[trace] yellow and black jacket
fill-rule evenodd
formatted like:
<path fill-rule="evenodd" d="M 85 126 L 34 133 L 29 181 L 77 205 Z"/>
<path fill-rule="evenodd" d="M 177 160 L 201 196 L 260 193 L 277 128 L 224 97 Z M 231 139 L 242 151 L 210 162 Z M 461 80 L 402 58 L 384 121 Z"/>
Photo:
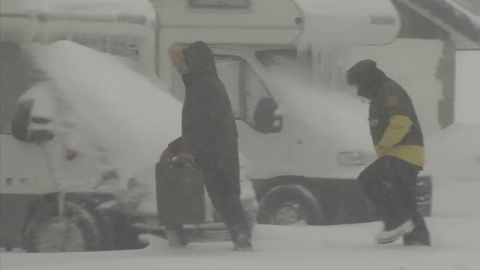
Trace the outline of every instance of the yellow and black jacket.
<path fill-rule="evenodd" d="M 369 111 L 369 121 L 371 134 L 375 149 L 379 157 L 387 155 L 397 157 L 410 163 L 418 166 L 423 167 L 425 160 L 425 155 L 423 137 L 420 125 L 410 97 L 402 87 L 391 79 L 386 78 L 376 95 L 371 101 Z"/>

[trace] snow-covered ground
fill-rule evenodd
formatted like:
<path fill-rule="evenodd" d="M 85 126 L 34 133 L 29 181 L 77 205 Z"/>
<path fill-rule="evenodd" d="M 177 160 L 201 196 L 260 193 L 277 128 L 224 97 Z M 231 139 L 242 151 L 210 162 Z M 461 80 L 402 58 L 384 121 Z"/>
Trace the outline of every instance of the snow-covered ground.
<path fill-rule="evenodd" d="M 373 244 L 371 235 L 378 226 L 373 224 L 337 226 L 283 227 L 266 225 L 257 227 L 254 235 L 255 252 L 231 252 L 231 244 L 227 242 L 199 243 L 190 244 L 186 250 L 170 250 L 166 241 L 150 236 L 151 245 L 144 250 L 109 252 L 45 254 L 22 254 L 8 253 L 0 254 L 2 270 L 21 270 L 34 269 L 43 270 L 68 269 L 72 270 L 89 269 L 101 269 L 130 270 L 135 268 L 147 270 L 152 269 L 257 269 L 291 269 L 300 268 L 305 269 L 368 270 L 475 270 L 480 268 L 480 234 L 474 232 L 480 227 L 480 218 L 463 217 L 454 219 L 448 218 L 433 218 L 428 220 L 434 241 L 433 247 L 404 247 L 399 243 L 382 246 Z"/>

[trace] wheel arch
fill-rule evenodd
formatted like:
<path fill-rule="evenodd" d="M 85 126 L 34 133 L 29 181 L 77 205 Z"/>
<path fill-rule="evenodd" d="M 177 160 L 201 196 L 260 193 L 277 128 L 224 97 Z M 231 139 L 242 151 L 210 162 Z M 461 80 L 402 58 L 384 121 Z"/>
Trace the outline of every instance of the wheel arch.
<path fill-rule="evenodd" d="M 94 248 L 91 250 L 100 250 L 113 249 L 114 245 L 114 241 L 113 236 L 107 232 L 112 226 L 112 222 L 109 215 L 105 213 L 101 213 L 96 209 L 101 203 L 114 198 L 114 195 L 109 193 L 83 192 L 65 192 L 65 202 L 66 208 L 70 215 L 77 213 L 83 216 L 79 218 L 88 219 L 91 221 L 83 221 L 83 226 L 87 226 L 90 231 L 95 230 L 99 230 L 90 237 L 99 238 L 94 240 L 102 243 L 93 244 Z M 59 215 L 58 202 L 61 192 L 50 192 L 38 196 L 38 198 L 29 203 L 27 217 L 24 222 L 22 230 L 22 246 L 30 251 L 35 251 L 32 240 L 32 235 L 35 231 L 37 226 L 43 222 L 43 216 L 52 216 Z M 90 222 L 92 224 L 85 224 L 86 222 Z"/>

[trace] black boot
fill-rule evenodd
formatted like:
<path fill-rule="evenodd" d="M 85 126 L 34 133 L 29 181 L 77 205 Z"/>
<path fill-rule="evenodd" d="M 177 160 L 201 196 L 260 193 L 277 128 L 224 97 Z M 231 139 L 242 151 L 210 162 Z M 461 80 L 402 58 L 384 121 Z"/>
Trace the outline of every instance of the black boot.
<path fill-rule="evenodd" d="M 171 225 L 166 227 L 165 233 L 170 246 L 171 247 L 175 249 L 183 249 L 187 247 L 188 242 L 184 229 L 182 225 Z"/>
<path fill-rule="evenodd" d="M 241 251 L 250 251 L 252 250 L 251 237 L 251 227 L 249 226 L 243 226 L 235 225 L 228 229 L 231 237 L 231 239 L 234 245 L 234 250 Z"/>
<path fill-rule="evenodd" d="M 431 246 L 430 235 L 424 219 L 419 213 L 416 213 L 412 218 L 413 221 L 415 225 L 415 229 L 411 232 L 403 236 L 403 244 L 406 246 Z"/>
<path fill-rule="evenodd" d="M 404 215 L 397 216 L 392 216 L 384 219 L 384 228 L 380 232 L 375 235 L 375 239 L 378 244 L 386 244 L 394 242 L 403 236 L 409 233 L 414 230 L 414 223 L 408 216 Z"/>
<path fill-rule="evenodd" d="M 415 230 L 403 236 L 403 244 L 406 246 L 431 246 L 429 231 L 421 231 Z"/>

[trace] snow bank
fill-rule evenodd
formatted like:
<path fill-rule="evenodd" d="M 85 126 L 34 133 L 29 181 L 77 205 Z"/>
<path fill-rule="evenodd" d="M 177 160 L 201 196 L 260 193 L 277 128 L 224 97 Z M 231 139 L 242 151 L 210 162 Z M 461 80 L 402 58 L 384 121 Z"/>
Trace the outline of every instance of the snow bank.
<path fill-rule="evenodd" d="M 68 41 L 61 41 L 49 46 L 36 46 L 31 48 L 31 52 L 40 68 L 54 81 L 57 87 L 53 88 L 57 95 L 63 97 L 70 102 L 74 112 L 75 121 L 81 126 L 82 134 L 99 146 L 108 154 L 110 164 L 119 172 L 121 179 L 126 180 L 133 177 L 152 179 L 152 175 L 143 175 L 147 172 L 153 171 L 154 165 L 162 151 L 168 143 L 180 135 L 181 112 L 181 104 L 165 91 L 159 91 L 157 87 L 148 80 L 132 71 L 118 59 L 110 55 L 104 54 Z"/>
<path fill-rule="evenodd" d="M 432 173 L 434 183 L 433 202 L 433 216 L 475 216 L 480 217 L 480 213 L 478 207 L 480 200 L 478 193 L 480 189 L 480 143 L 477 138 L 480 138 L 480 125 L 457 124 L 448 127 L 437 136 L 430 141 L 427 141 L 427 163 L 426 170 Z"/>
<path fill-rule="evenodd" d="M 450 126 L 441 132 L 431 140 L 429 142 L 429 146 L 430 150 L 428 152 L 429 164 L 431 164 L 431 168 L 439 177 L 448 179 L 449 178 L 456 181 L 469 181 L 474 180 L 480 182 L 480 143 L 477 138 L 480 138 L 480 125 L 473 125 L 457 123 Z"/>
<path fill-rule="evenodd" d="M 431 140 L 426 142 L 427 156 L 427 170 L 432 172 L 434 184 L 433 213 L 438 216 L 480 216 L 478 209 L 480 198 L 478 194 L 480 187 L 480 140 L 480 126 L 478 101 L 480 97 L 478 89 L 478 71 L 480 67 L 480 52 L 457 52 L 457 68 L 455 106 L 455 123 L 444 130 Z"/>
<path fill-rule="evenodd" d="M 455 100 L 455 122 L 480 125 L 480 108 L 478 105 L 480 99 L 479 82 L 478 76 L 480 68 L 480 51 L 465 51 L 456 53 L 456 77 Z"/>

